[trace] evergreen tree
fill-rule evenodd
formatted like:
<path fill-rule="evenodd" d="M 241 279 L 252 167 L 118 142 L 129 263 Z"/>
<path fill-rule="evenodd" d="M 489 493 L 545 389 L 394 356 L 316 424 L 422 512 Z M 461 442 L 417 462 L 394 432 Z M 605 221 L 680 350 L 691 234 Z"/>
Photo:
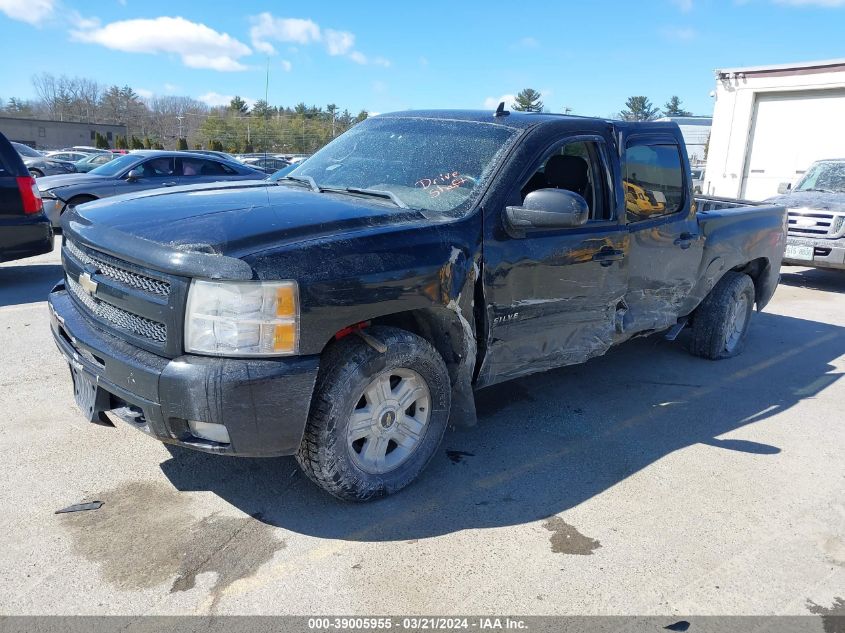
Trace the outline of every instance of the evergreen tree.
<path fill-rule="evenodd" d="M 691 116 L 692 112 L 683 109 L 681 99 L 677 96 L 672 96 L 668 102 L 663 107 L 664 116 L 675 117 L 684 117 Z"/>
<path fill-rule="evenodd" d="M 188 150 L 188 144 L 186 139 L 184 138 L 180 138 L 178 139 L 177 148 L 179 150 Z"/>
<path fill-rule="evenodd" d="M 246 114 L 249 110 L 249 108 L 245 101 L 239 96 L 234 96 L 230 102 L 229 109 L 236 113 L 241 114 Z"/>
<path fill-rule="evenodd" d="M 96 131 L 95 136 L 95 147 L 99 149 L 109 149 L 110 147 L 108 141 L 105 136 Z"/>
<path fill-rule="evenodd" d="M 544 107 L 541 97 L 542 95 L 537 91 L 531 88 L 526 88 L 517 95 L 512 106 L 514 110 L 525 112 L 542 112 Z"/>
<path fill-rule="evenodd" d="M 134 135 L 132 135 L 130 144 L 132 150 L 144 149 L 144 143 L 138 138 Z"/>
<path fill-rule="evenodd" d="M 115 147 L 118 149 L 129 149 L 127 141 L 125 136 L 117 136 L 115 140 Z"/>
<path fill-rule="evenodd" d="M 643 96 L 633 96 L 628 98 L 625 105 L 627 109 L 620 112 L 620 117 L 626 121 L 651 121 L 655 119 L 659 116 L 660 112 L 658 108 L 654 107 L 647 97 Z"/>

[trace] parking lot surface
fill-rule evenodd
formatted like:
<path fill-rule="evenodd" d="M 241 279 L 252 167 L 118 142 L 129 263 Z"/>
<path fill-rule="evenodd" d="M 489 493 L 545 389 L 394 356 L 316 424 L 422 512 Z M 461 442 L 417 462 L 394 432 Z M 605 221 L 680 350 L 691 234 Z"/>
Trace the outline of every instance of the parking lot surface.
<path fill-rule="evenodd" d="M 0 562 L 0 613 L 33 614 L 637 614 L 824 614 L 845 599 L 845 322 L 845 274 L 788 267 L 771 307 L 754 318 L 746 350 L 739 358 L 714 363 L 687 355 L 685 334 L 672 344 L 658 337 L 636 340 L 590 363 L 535 375 L 478 393 L 479 426 L 447 431 L 443 446 L 419 482 L 394 497 L 361 506 L 341 503 L 321 492 L 300 474 L 293 459 L 231 459 L 169 448 L 128 427 L 106 428 L 84 423 L 74 406 L 69 373 L 50 336 L 45 296 L 61 273 L 58 252 L 0 266 L 0 526 L 4 547 Z M 56 509 L 95 499 L 105 502 L 99 510 L 56 515 Z"/>

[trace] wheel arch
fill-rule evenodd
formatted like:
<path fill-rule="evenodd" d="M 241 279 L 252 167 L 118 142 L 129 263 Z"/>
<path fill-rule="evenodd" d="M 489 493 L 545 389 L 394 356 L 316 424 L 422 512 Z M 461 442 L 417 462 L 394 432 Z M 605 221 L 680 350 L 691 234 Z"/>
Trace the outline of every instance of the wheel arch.
<path fill-rule="evenodd" d="M 476 415 L 472 383 L 477 357 L 477 346 L 474 329 L 471 324 L 459 311 L 444 307 L 431 307 L 384 315 L 362 323 L 351 324 L 337 332 L 326 344 L 321 352 L 322 357 L 335 341 L 346 336 L 355 335 L 356 330 L 364 329 L 372 325 L 385 325 L 405 330 L 417 335 L 429 342 L 443 359 L 449 373 L 452 392 L 452 409 L 450 417 L 450 424 L 461 426 L 473 426 L 476 422 Z"/>
<path fill-rule="evenodd" d="M 768 258 L 764 257 L 760 257 L 744 264 L 735 267 L 731 269 L 732 271 L 746 274 L 751 278 L 755 288 L 755 301 L 758 311 L 763 309 L 767 305 L 773 294 L 777 283 L 777 277 L 772 284 L 771 264 Z"/>

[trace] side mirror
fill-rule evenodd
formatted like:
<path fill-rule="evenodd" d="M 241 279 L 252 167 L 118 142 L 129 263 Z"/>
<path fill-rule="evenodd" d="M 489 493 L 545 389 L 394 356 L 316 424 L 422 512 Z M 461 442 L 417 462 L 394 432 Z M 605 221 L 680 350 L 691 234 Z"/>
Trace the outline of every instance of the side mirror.
<path fill-rule="evenodd" d="M 542 189 L 528 193 L 522 207 L 510 206 L 505 209 L 505 223 L 509 233 L 514 237 L 525 237 L 525 232 L 572 228 L 584 225 L 589 217 L 589 207 L 585 199 L 580 195 L 571 191 L 560 189 Z"/>
<path fill-rule="evenodd" d="M 785 194 L 791 191 L 792 186 L 791 183 L 780 183 L 778 187 L 778 194 Z"/>
<path fill-rule="evenodd" d="M 134 169 L 130 170 L 126 177 L 126 181 L 132 182 L 136 181 L 142 178 L 144 174 L 142 169 L 138 168 Z"/>

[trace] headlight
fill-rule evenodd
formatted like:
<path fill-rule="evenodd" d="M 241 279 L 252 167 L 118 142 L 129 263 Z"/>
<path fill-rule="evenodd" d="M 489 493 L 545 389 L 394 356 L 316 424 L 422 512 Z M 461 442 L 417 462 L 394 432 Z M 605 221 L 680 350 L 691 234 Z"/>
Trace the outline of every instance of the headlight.
<path fill-rule="evenodd" d="M 248 281 L 244 282 L 201 280 L 193 280 L 189 289 L 185 322 L 185 346 L 186 352 L 222 356 L 275 356 L 292 355 L 298 353 L 299 333 L 299 311 L 298 288 L 295 281 Z"/>

